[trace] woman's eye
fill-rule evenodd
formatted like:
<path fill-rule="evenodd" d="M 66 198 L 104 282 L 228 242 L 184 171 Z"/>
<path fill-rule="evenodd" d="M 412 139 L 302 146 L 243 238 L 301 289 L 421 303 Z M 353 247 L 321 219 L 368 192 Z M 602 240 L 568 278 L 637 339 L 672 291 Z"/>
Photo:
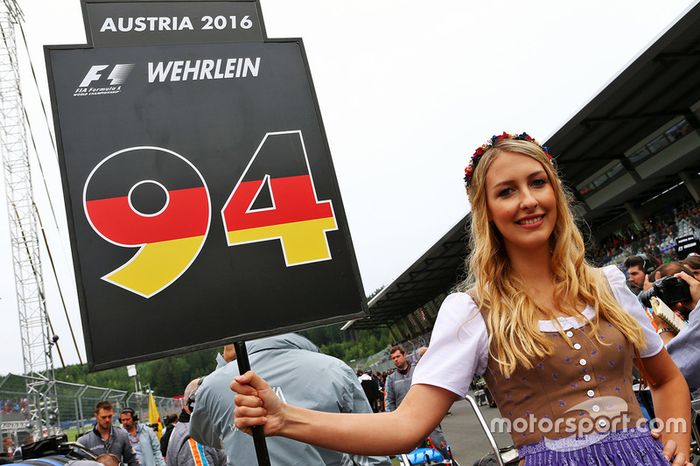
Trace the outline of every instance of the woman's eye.
<path fill-rule="evenodd" d="M 538 187 L 545 186 L 543 185 L 547 184 L 547 180 L 542 178 L 537 179 L 533 180 L 532 185 Z"/>
<path fill-rule="evenodd" d="M 512 192 L 512 188 L 505 188 L 498 192 L 498 196 L 500 197 L 504 197 L 508 195 Z"/>

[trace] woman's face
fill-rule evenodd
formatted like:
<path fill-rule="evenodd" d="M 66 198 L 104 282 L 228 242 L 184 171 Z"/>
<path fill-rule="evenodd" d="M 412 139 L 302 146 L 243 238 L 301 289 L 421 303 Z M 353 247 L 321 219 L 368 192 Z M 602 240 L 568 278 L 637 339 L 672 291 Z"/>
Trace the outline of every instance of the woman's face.
<path fill-rule="evenodd" d="M 556 200 L 553 188 L 545 171 L 539 162 L 528 156 L 511 152 L 504 152 L 497 155 L 492 162 L 486 174 L 485 182 L 488 216 L 503 237 L 508 252 L 518 249 L 530 250 L 549 247 L 549 239 L 557 222 Z"/>

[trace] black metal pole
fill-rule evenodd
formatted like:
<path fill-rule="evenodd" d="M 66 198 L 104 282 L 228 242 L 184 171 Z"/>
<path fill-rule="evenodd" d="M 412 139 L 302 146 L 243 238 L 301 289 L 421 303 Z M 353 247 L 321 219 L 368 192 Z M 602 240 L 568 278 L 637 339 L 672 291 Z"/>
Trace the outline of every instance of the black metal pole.
<path fill-rule="evenodd" d="M 256 426 L 252 428 L 254 444 L 257 456 L 258 466 L 271 466 L 265 438 L 264 431 L 262 426 Z M 243 374 L 251 369 L 245 342 L 240 341 L 234 343 L 239 370 L 240 374 Z"/>

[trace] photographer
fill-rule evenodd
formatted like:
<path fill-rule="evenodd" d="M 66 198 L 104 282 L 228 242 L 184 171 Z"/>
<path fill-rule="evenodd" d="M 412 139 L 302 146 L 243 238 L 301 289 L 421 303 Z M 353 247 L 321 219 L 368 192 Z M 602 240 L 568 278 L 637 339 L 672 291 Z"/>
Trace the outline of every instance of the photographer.
<path fill-rule="evenodd" d="M 666 303 L 675 311 L 690 311 L 687 326 L 676 335 L 672 331 L 665 322 L 656 317 L 659 325 L 659 333 L 671 357 L 683 374 L 691 390 L 700 388 L 700 313 L 697 308 L 700 300 L 700 282 L 687 272 L 684 267 L 677 263 L 669 263 L 657 269 L 657 278 L 662 278 L 671 274 L 677 278 L 684 281 L 689 287 L 690 299 L 684 302 Z M 674 273 L 674 267 L 682 270 Z"/>

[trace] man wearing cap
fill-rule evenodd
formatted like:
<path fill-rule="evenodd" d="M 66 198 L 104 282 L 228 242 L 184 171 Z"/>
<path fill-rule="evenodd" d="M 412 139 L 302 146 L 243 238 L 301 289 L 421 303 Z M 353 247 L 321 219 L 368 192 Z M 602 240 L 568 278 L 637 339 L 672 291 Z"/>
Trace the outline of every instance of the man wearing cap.
<path fill-rule="evenodd" d="M 354 371 L 339 359 L 320 353 L 317 347 L 307 339 L 296 334 L 285 334 L 278 336 L 260 339 L 246 343 L 251 367 L 268 381 L 281 399 L 297 406 L 330 412 L 347 412 L 368 413 L 372 411 Z M 248 466 L 256 464 L 256 454 L 252 437 L 236 429 L 233 423 L 234 394 L 230 389 L 230 383 L 239 373 L 232 344 L 224 349 L 224 357 L 218 356 L 218 368 L 206 377 L 196 393 L 190 427 L 190 434 L 199 441 L 207 445 L 223 448 L 227 455 L 229 466 Z M 280 466 L 350 466 L 391 466 L 391 461 L 386 457 L 362 457 L 320 448 L 281 437 L 266 438 L 271 465 Z"/>
<path fill-rule="evenodd" d="M 166 452 L 166 460 L 167 466 L 226 466 L 226 455 L 220 450 L 207 446 L 203 445 L 190 436 L 189 429 L 190 416 L 192 412 L 195 395 L 202 382 L 202 378 L 198 378 L 191 381 L 185 389 L 183 399 L 184 403 L 182 411 L 177 422 L 173 428 Z"/>

